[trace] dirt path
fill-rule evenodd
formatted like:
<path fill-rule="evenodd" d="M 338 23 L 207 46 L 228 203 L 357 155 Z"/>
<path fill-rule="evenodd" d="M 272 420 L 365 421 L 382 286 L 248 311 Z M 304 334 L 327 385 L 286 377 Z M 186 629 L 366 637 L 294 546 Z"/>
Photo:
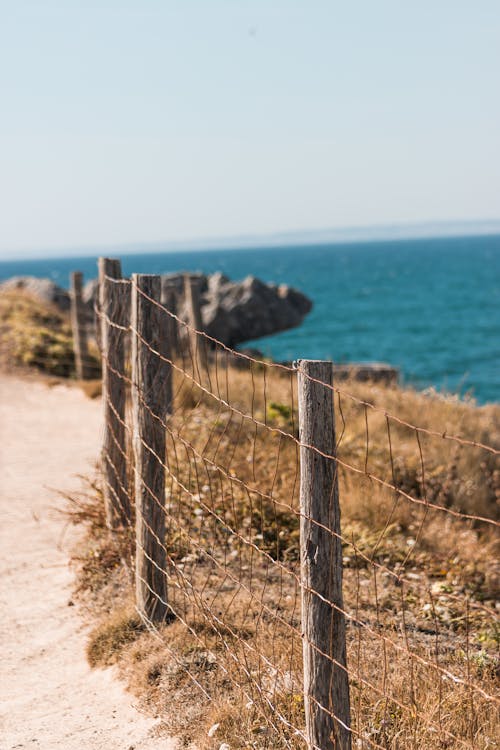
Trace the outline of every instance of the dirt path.
<path fill-rule="evenodd" d="M 0 656 L 1 668 L 0 691 L 0 750 L 23 748 L 50 750 L 131 750 L 170 750 L 175 746 L 170 740 L 154 738 L 155 721 L 140 714 L 133 706 L 133 698 L 127 694 L 109 671 L 91 671 L 84 658 L 85 632 L 75 607 L 67 606 L 71 596 L 72 575 L 68 565 L 68 550 L 73 532 L 64 535 L 65 523 L 52 509 L 61 502 L 50 487 L 68 490 L 77 489 L 81 483 L 74 475 L 89 473 L 97 452 L 101 427 L 101 404 L 88 399 L 77 389 L 60 386 L 50 388 L 40 383 L 0 375 L 0 542 L 2 553 L 0 568 Z"/>

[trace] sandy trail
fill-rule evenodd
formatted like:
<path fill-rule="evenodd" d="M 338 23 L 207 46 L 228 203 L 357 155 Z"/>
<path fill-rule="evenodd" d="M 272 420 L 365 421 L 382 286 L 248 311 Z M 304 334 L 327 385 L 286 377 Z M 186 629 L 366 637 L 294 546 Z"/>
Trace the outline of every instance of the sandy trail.
<path fill-rule="evenodd" d="M 0 692 L 0 749 L 29 748 L 80 750 L 84 748 L 94 750 L 171 750 L 175 745 L 170 739 L 153 737 L 155 721 L 145 717 L 132 706 L 133 699 L 114 678 L 111 671 L 91 671 L 84 658 L 85 630 L 74 607 L 67 606 L 71 596 L 72 574 L 68 566 L 68 548 L 74 539 L 74 530 L 64 535 L 65 521 L 52 510 L 62 502 L 49 487 L 73 491 L 81 486 L 75 474 L 89 474 L 97 453 L 101 428 L 101 404 L 88 399 L 78 389 L 61 386 L 50 388 L 41 383 L 0 375 L 0 541 L 2 553 L 0 567 L 0 651 L 1 669 Z"/>

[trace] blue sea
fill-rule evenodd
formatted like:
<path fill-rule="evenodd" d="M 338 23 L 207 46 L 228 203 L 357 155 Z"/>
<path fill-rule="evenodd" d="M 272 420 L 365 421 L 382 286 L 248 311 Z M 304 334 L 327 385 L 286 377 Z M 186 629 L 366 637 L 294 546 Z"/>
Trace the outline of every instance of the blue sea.
<path fill-rule="evenodd" d="M 326 358 L 339 363 L 381 361 L 400 367 L 404 382 L 423 388 L 430 386 L 462 395 L 470 393 L 481 403 L 500 400 L 500 235 L 490 236 L 380 241 L 372 242 L 192 251 L 122 255 L 123 273 L 159 273 L 183 270 L 220 271 L 235 280 L 252 274 L 266 281 L 289 284 L 303 291 L 313 300 L 314 309 L 300 327 L 250 344 L 276 360 L 291 360 L 299 358 Z M 67 286 L 69 271 L 82 270 L 87 278 L 96 276 L 96 257 L 82 257 L 0 262 L 0 279 L 15 275 L 32 275 L 51 278 L 62 286 Z"/>

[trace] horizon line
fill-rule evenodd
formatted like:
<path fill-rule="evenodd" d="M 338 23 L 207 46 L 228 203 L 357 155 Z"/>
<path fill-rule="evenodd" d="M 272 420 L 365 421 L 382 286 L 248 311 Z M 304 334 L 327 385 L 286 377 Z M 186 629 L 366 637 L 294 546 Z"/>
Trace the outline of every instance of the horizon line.
<path fill-rule="evenodd" d="M 68 247 L 18 250 L 4 256 L 0 252 L 0 262 L 11 262 L 17 260 L 40 260 L 67 257 L 69 253 L 76 258 L 93 257 L 112 252 L 118 252 L 125 255 L 137 254 L 144 251 L 153 254 L 194 251 L 256 249 L 270 247 L 333 244 L 347 244 L 419 239 L 438 239 L 480 236 L 493 236 L 500 233 L 500 219 L 483 219 L 485 220 L 433 221 L 316 229 L 288 230 L 260 233 L 173 240 L 157 240 L 109 243 L 82 246 L 76 245 Z"/>

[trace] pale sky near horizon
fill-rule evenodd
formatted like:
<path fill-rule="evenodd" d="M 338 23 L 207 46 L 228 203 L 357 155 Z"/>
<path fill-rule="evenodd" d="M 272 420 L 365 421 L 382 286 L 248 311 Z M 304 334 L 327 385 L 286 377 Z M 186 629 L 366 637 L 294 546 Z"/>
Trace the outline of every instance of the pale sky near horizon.
<path fill-rule="evenodd" d="M 64 249 L 107 244 L 166 241 L 280 231 L 445 220 L 500 219 L 500 2 L 489 0 L 215 0 L 0 0 L 0 258 L 22 250 Z"/>

